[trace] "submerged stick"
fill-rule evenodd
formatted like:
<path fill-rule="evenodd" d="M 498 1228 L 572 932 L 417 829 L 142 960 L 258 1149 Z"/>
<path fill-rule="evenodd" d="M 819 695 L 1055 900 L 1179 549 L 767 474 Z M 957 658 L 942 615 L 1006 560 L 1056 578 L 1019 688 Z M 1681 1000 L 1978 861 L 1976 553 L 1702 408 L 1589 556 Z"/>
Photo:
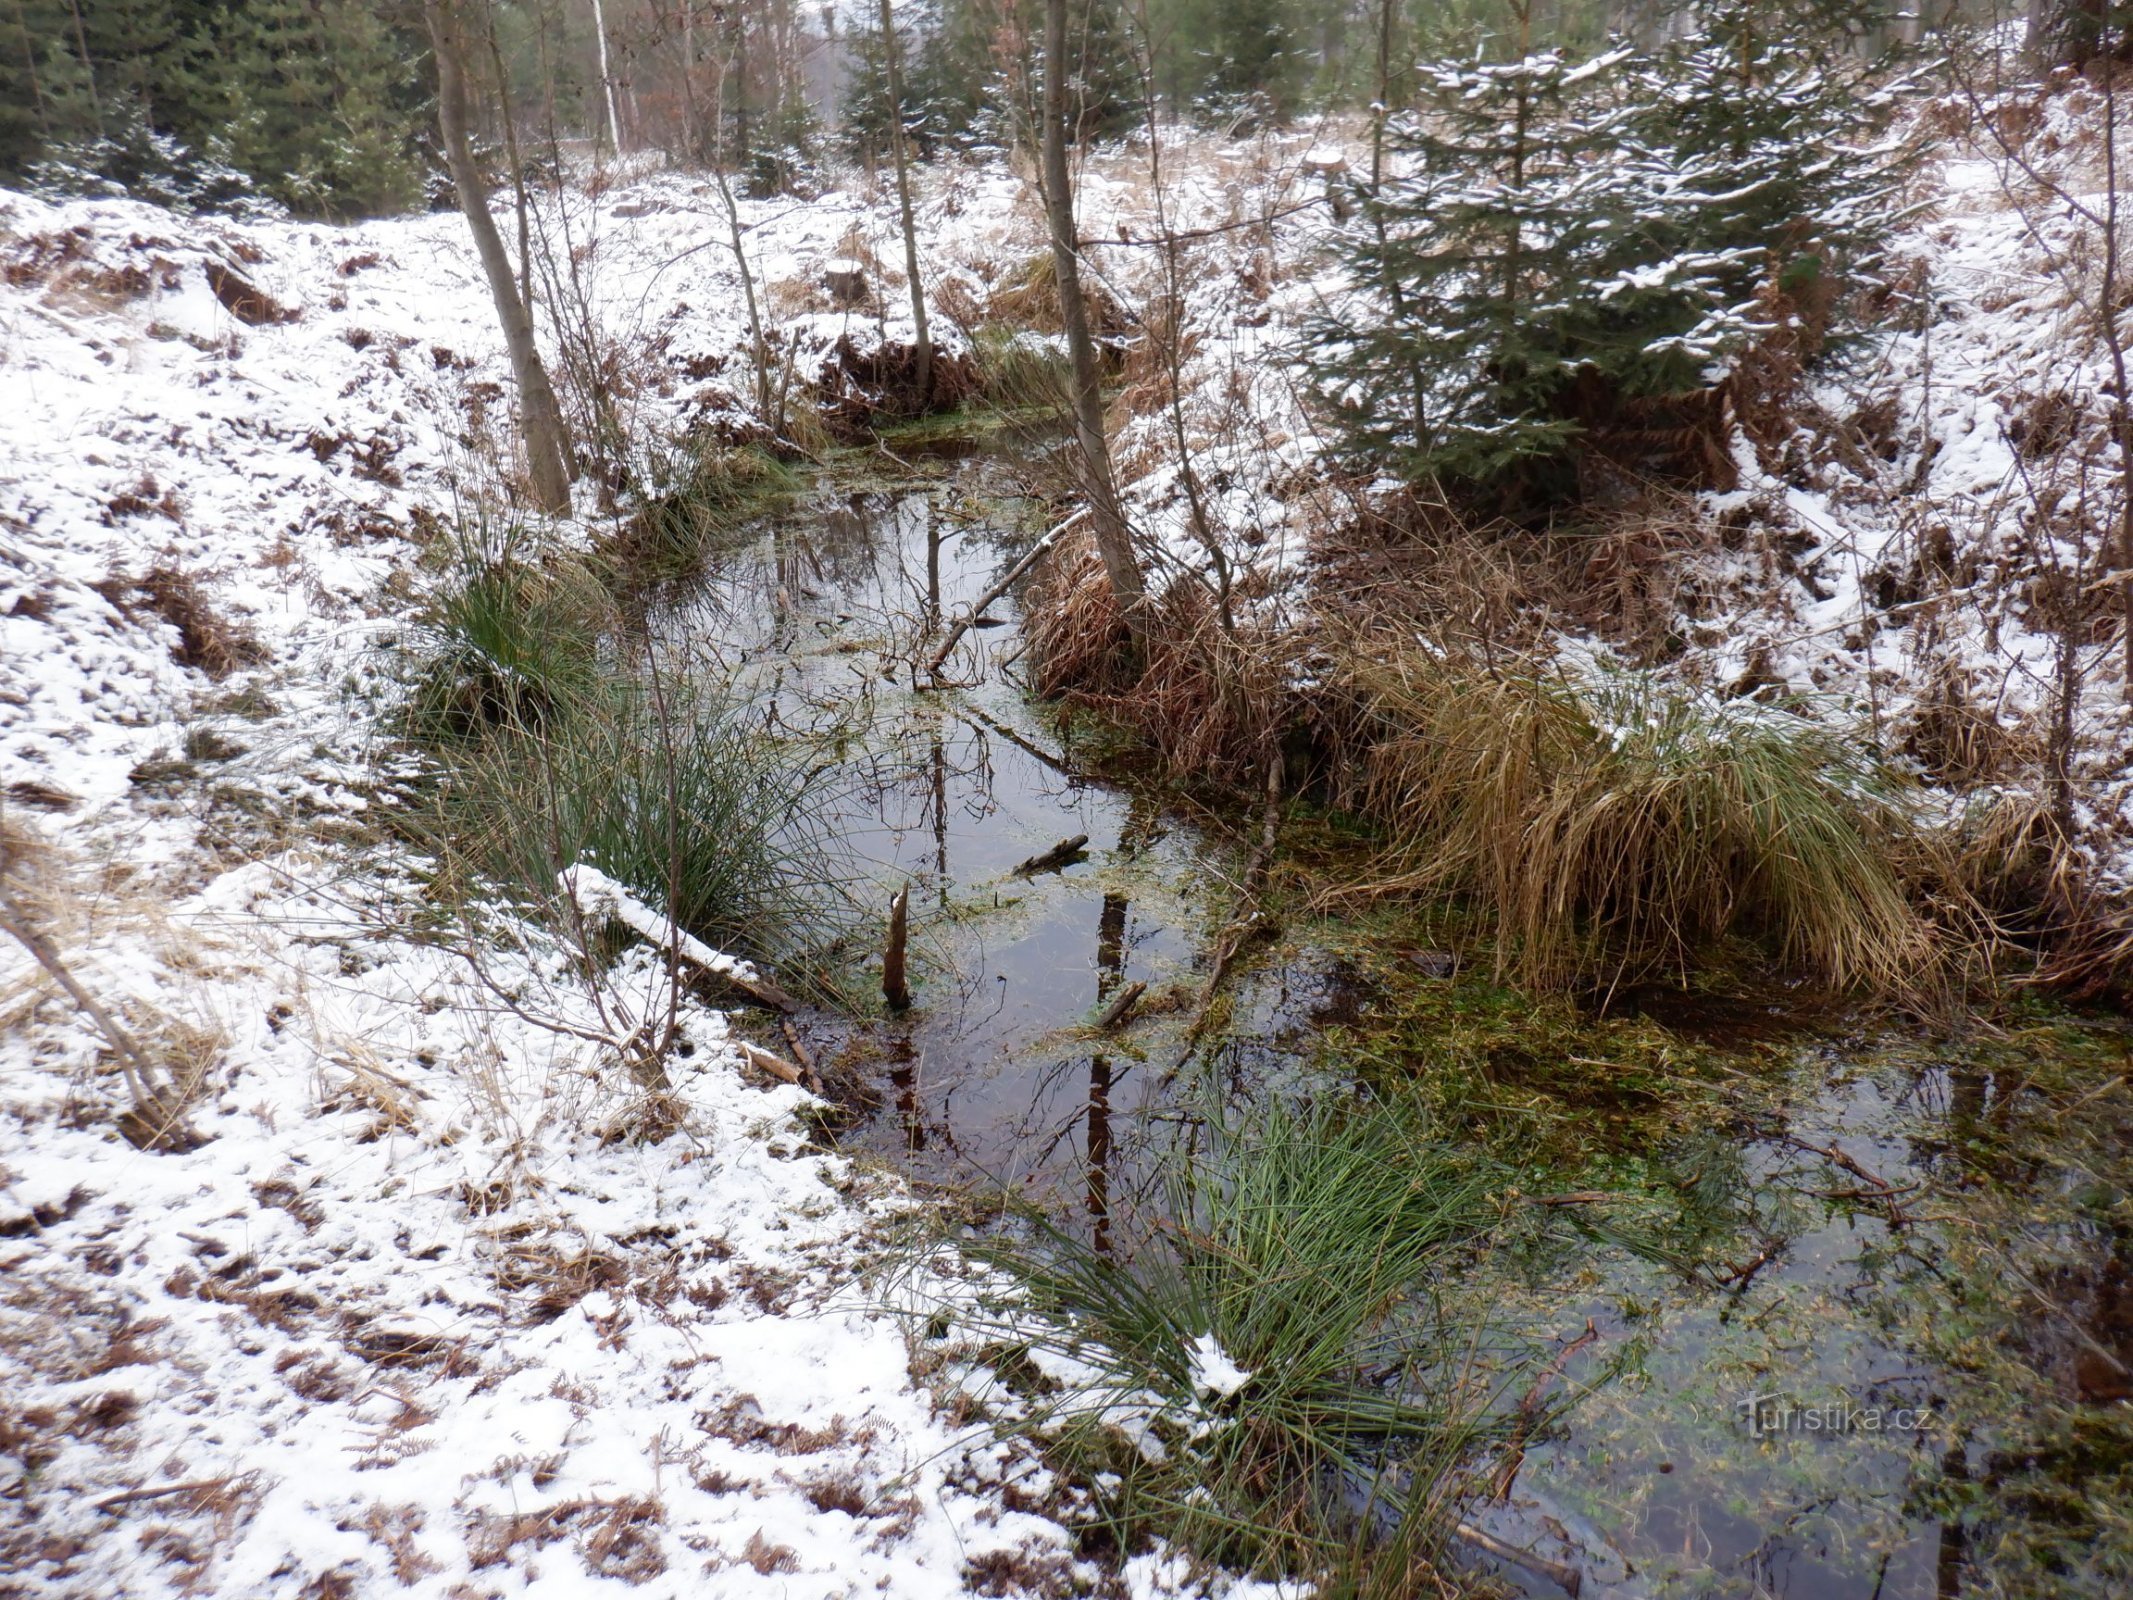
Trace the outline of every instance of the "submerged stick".
<path fill-rule="evenodd" d="M 966 610 L 949 631 L 943 643 L 926 665 L 926 675 L 936 677 L 963 636 L 984 614 L 988 607 L 1000 598 L 1038 560 L 1052 548 L 1061 535 L 1076 523 L 1084 513 L 1076 513 L 1042 536 L 1024 555 L 1014 562 L 1000 579 Z"/>
<path fill-rule="evenodd" d="M 1082 834 L 1059 842 L 1048 850 L 1025 860 L 1013 869 L 1013 876 L 1028 876 L 1060 868 L 1071 863 L 1084 853 L 1088 842 L 1088 835 Z"/>
<path fill-rule="evenodd" d="M 1108 1030 L 1120 1024 L 1134 1008 L 1149 987 L 1145 981 L 1136 981 L 1121 990 L 1109 1003 L 1099 1015 L 1094 1025 L 1098 1030 Z"/>
<path fill-rule="evenodd" d="M 884 998 L 890 1009 L 900 1011 L 910 1008 L 912 998 L 907 982 L 906 961 L 908 930 L 908 901 L 909 887 L 907 883 L 892 899 L 884 958 L 882 985 Z"/>
<path fill-rule="evenodd" d="M 1499 1559 L 1543 1576 L 1566 1592 L 1574 1600 L 1581 1594 L 1583 1573 L 1578 1569 L 1549 1559 L 1532 1552 L 1519 1549 L 1465 1522 L 1455 1522 L 1453 1532 L 1459 1539 Z"/>

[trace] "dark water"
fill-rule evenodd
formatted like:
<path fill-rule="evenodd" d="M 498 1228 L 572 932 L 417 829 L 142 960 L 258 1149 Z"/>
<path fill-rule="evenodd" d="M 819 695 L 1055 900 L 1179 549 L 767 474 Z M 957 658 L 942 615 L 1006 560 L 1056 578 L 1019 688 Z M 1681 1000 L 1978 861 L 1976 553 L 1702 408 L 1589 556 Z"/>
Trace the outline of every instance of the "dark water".
<path fill-rule="evenodd" d="M 1621 1173 L 1619 1208 L 1701 1216 L 1709 1237 L 1694 1265 L 1625 1246 L 1603 1203 L 1587 1246 L 1504 1301 L 1526 1328 L 1568 1339 L 1591 1321 L 1596 1337 L 1563 1365 L 1578 1404 L 1564 1427 L 1528 1451 L 1507 1493 L 1470 1514 L 1484 1533 L 1579 1572 L 1584 1596 L 1782 1596 L 1794 1600 L 1941 1600 L 1960 1594 L 2126 1594 L 2079 1521 L 2037 1520 L 2054 1495 L 2113 1494 L 2133 1356 L 2132 1221 L 2110 1152 L 2133 1152 L 2133 1096 L 2000 1061 L 1984 1069 L 1897 1030 L 1828 1045 L 1770 1006 L 1669 1008 L 1655 995 L 1647 1013 L 1686 1038 L 1716 1035 L 1752 1059 L 1738 1082 L 1652 1129 Z M 940 693 L 912 688 L 929 615 L 955 618 L 1041 530 L 1002 459 L 938 465 L 935 481 L 825 484 L 732 550 L 690 600 L 663 613 L 660 634 L 740 684 L 777 724 L 833 741 L 839 781 L 828 818 L 871 905 L 910 885 L 916 1007 L 863 1027 L 824 1013 L 803 1028 L 814 1051 L 855 1063 L 880 1100 L 845 1142 L 925 1183 L 1012 1183 L 1100 1238 L 1151 1183 L 1157 1151 L 1188 1124 L 1209 1064 L 1179 1066 L 1209 944 L 1231 911 L 1240 853 L 1132 785 L 1084 777 L 1094 764 L 1020 688 L 1013 596 L 962 643 Z M 1371 1002 L 1334 951 L 1285 944 L 1239 976 L 1233 1033 L 1211 1059 L 1224 1089 L 1254 1094 L 1325 1082 L 1321 1030 L 1358 1021 Z M 1133 981 L 1149 986 L 1138 1018 L 1102 1037 L 1086 1026 L 1106 999 Z M 1549 1597 L 1564 1590 L 1519 1563 L 1480 1561 L 1516 1592 Z M 1087 851 L 1060 869 L 1020 875 L 1017 864 L 1079 834 Z M 2066 1157 L 2058 1120 L 2072 1115 L 2102 1153 Z"/>
<path fill-rule="evenodd" d="M 861 1052 L 883 1104 L 844 1139 L 922 1181 L 961 1184 L 980 1176 L 1080 1207 L 1100 1227 L 1113 1193 L 1145 1179 L 1148 1140 L 1167 1136 L 1180 1095 L 1166 1079 L 1181 1057 L 1182 997 L 1200 981 L 1194 970 L 1205 928 L 1227 913 L 1229 853 L 1148 795 L 1085 777 L 1058 724 L 1032 707 L 1009 661 L 1020 644 L 1012 596 L 992 608 L 1000 625 L 970 629 L 943 675 L 954 688 L 914 691 L 911 661 L 933 655 L 923 620 L 932 604 L 952 624 L 1043 529 L 999 462 L 959 464 L 934 488 L 826 490 L 725 559 L 701 595 L 665 616 L 663 629 L 739 680 L 777 725 L 837 741 L 841 770 L 820 827 L 837 841 L 870 907 L 910 885 L 914 1009 L 861 1031 L 826 1013 L 803 1024 L 817 1052 Z M 1139 1018 L 1100 1038 L 1086 1026 L 1122 984 L 1149 985 Z M 1018 874 L 1018 865 L 1077 835 L 1087 847 L 1061 868 Z M 878 962 L 860 981 L 878 986 Z"/>

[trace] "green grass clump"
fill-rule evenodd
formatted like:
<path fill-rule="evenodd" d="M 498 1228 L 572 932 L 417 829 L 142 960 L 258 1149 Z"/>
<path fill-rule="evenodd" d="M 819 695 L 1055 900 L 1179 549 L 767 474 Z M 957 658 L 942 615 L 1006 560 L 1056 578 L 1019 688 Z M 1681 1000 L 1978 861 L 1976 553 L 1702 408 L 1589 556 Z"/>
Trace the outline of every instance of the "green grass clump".
<path fill-rule="evenodd" d="M 437 793 L 430 820 L 440 846 L 458 868 L 530 905 L 556 907 L 556 874 L 579 861 L 594 864 L 714 948 L 773 960 L 801 942 L 824 908 L 827 856 L 805 827 L 807 786 L 784 750 L 747 719 L 701 693 L 660 705 L 651 697 L 610 683 L 603 693 L 533 727 L 502 728 L 455 758 Z"/>
<path fill-rule="evenodd" d="M 616 603 L 584 563 L 561 556 L 542 562 L 475 562 L 433 600 L 418 631 L 403 727 L 436 764 L 432 779 L 414 790 L 400 823 L 438 865 L 440 883 L 464 900 L 495 892 L 552 918 L 566 934 L 580 931 L 555 881 L 561 871 L 583 861 L 597 866 L 706 943 L 736 953 L 771 960 L 810 938 L 831 905 L 829 855 L 807 820 L 813 789 L 801 751 L 771 735 L 707 684 L 662 682 L 648 664 L 640 673 L 613 648 Z"/>
<path fill-rule="evenodd" d="M 1106 1537 L 1121 1550 L 1158 1536 L 1227 1566 L 1319 1577 L 1406 1569 L 1431 1558 L 1476 1447 L 1508 1426 L 1499 1395 L 1517 1363 L 1483 1351 L 1473 1308 L 1447 1310 L 1443 1293 L 1483 1247 L 1500 1214 L 1489 1169 L 1418 1130 L 1405 1110 L 1370 1101 L 1360 1105 L 1257 1109 L 1250 1128 L 1216 1133 L 1214 1148 L 1175 1156 L 1165 1214 L 1136 1245 L 1109 1252 L 1033 1217 L 1025 1233 L 976 1245 L 979 1257 L 1010 1274 L 1024 1291 L 995 1343 L 1007 1365 L 1046 1369 L 1048 1356 L 1080 1363 L 1081 1381 L 1045 1403 L 1032 1426 L 1096 1485 Z M 1207 1341 L 1250 1377 L 1226 1396 L 1205 1383 Z"/>
<path fill-rule="evenodd" d="M 613 602 L 605 589 L 584 565 L 568 560 L 538 563 L 509 557 L 493 562 L 472 561 L 430 601 L 418 624 L 413 648 L 419 663 L 414 689 L 404 709 L 405 727 L 416 740 L 432 744 L 476 739 L 495 729 L 533 730 L 558 711 L 593 697 L 608 677 L 601 644 L 614 618 Z"/>
<path fill-rule="evenodd" d="M 1469 896 L 1494 913 L 1500 962 L 1523 980 L 1546 984 L 1596 976 L 1613 981 L 1668 969 L 1685 973 L 1705 946 L 1736 932 L 1770 940 L 1784 961 L 1840 985 L 1901 993 L 1917 984 L 1936 958 L 1938 941 L 1907 889 L 1903 863 L 1919 854 L 1903 779 L 1876 758 L 1867 740 L 1781 707 L 1672 690 L 1646 672 L 1610 672 L 1582 682 L 1491 672 L 1422 650 L 1351 659 L 1346 677 L 1362 709 L 1366 810 L 1399 841 L 1384 889 Z"/>
<path fill-rule="evenodd" d="M 1002 325 L 986 325 L 973 333 L 973 348 L 987 402 L 1005 411 L 1033 410 L 1065 414 L 1072 397 L 1071 366 L 1063 350 L 1041 334 Z"/>

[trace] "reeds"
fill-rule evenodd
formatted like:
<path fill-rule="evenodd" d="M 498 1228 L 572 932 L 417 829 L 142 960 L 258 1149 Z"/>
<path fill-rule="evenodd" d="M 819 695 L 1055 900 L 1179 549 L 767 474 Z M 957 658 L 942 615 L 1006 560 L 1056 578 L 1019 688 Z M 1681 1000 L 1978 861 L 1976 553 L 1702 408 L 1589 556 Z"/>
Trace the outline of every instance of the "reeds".
<path fill-rule="evenodd" d="M 519 559 L 474 565 L 434 600 L 419 638 L 403 726 L 437 764 L 432 780 L 415 787 L 399 822 L 438 863 L 440 882 L 460 896 L 499 892 L 576 933 L 574 912 L 557 893 L 558 872 L 589 862 L 659 906 L 686 931 L 719 948 L 764 959 L 782 953 L 825 913 L 830 877 L 826 851 L 807 821 L 812 782 L 795 752 L 702 682 L 664 682 L 653 665 L 625 662 L 614 645 L 615 603 L 586 564 L 561 556 L 536 565 Z"/>
<path fill-rule="evenodd" d="M 972 334 L 973 354 L 982 391 L 990 405 L 1005 411 L 1039 411 L 1065 418 L 1072 400 L 1072 374 L 1067 355 L 1051 336 L 989 323 Z"/>
<path fill-rule="evenodd" d="M 639 508 L 607 543 L 606 553 L 617 565 L 616 577 L 627 586 L 658 585 L 690 578 L 702 570 L 707 560 L 734 541 L 755 517 L 796 493 L 801 480 L 796 470 L 764 449 L 751 446 L 727 447 L 713 445 L 683 452 Z"/>

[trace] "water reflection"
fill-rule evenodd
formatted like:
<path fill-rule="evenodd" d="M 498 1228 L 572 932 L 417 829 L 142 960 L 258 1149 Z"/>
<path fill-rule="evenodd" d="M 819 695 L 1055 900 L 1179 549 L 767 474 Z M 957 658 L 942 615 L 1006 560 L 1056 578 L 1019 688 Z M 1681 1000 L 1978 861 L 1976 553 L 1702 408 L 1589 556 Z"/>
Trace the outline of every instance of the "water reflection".
<path fill-rule="evenodd" d="M 1083 779 L 1058 750 L 1058 737 L 999 668 L 1005 634 L 977 628 L 964 636 L 949 692 L 915 691 L 912 667 L 929 627 L 966 609 L 1037 532 L 998 472 L 974 462 L 936 489 L 828 498 L 766 527 L 727 554 L 704 593 L 672 604 L 653 621 L 661 650 L 725 676 L 777 727 L 821 742 L 837 776 L 829 806 L 814 822 L 848 852 L 857 900 L 871 909 L 906 881 L 913 887 L 912 957 L 918 1004 L 878 1043 L 884 1107 L 854 1135 L 925 1178 L 962 1182 L 978 1171 L 1030 1191 L 1072 1192 L 1087 1227 L 1108 1239 L 1122 1174 L 1168 1127 L 1150 1116 L 1162 1106 L 1134 1065 L 1175 1024 L 1155 1008 L 1094 1046 L 1085 1024 L 1122 983 L 1187 981 L 1204 928 L 1227 893 L 1206 842 L 1182 823 L 1166 826 L 1156 804 Z M 1088 858 L 1038 877 L 1015 876 L 1017 864 L 1078 833 L 1090 838 Z"/>

